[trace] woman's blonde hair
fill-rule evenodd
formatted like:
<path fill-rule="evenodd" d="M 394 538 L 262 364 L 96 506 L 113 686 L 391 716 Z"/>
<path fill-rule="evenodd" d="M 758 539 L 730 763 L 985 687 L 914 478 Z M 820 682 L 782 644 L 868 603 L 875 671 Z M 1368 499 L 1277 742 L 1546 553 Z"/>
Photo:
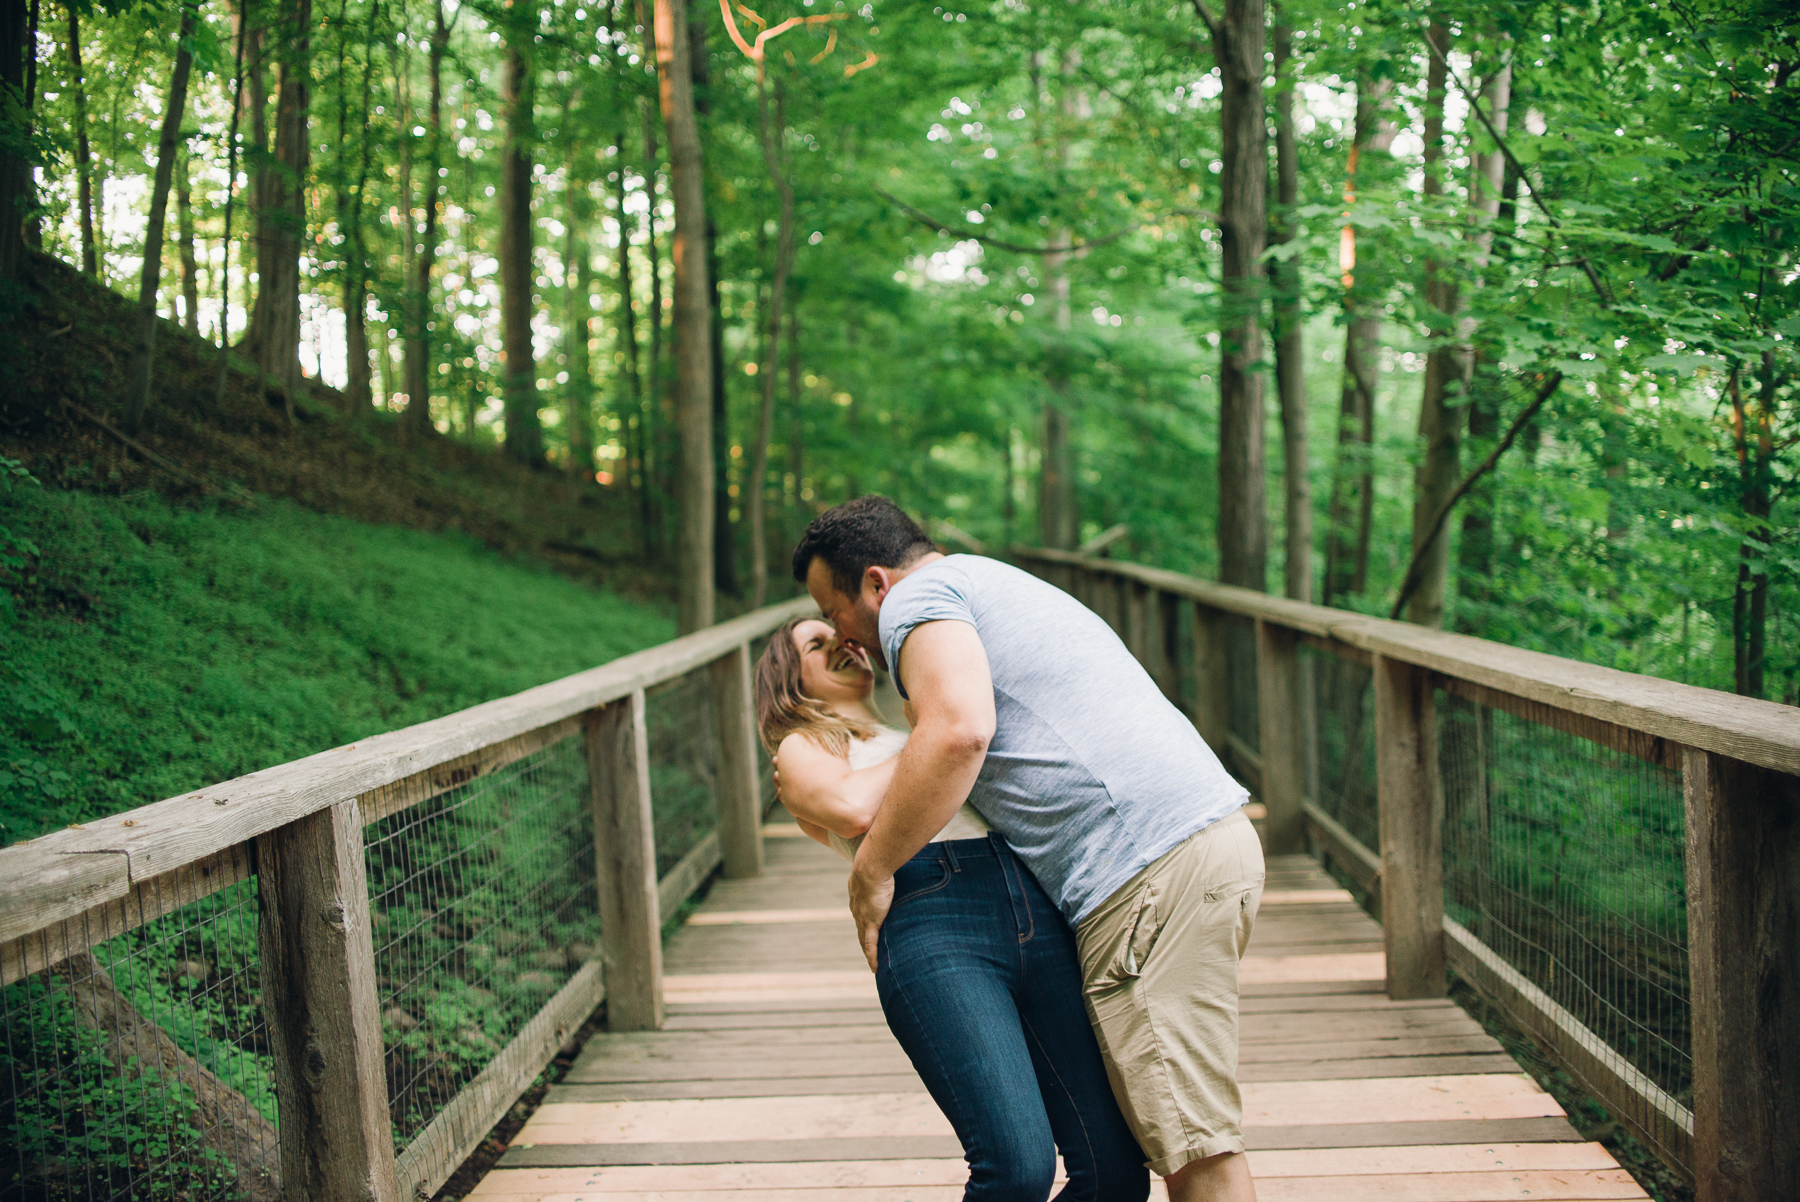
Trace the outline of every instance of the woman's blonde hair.
<path fill-rule="evenodd" d="M 802 655 L 795 646 L 794 631 L 801 622 L 817 619 L 798 618 L 790 620 L 774 634 L 760 659 L 756 670 L 755 697 L 759 735 L 766 750 L 773 756 L 787 735 L 800 732 L 834 755 L 847 757 L 851 738 L 871 739 L 878 731 L 872 724 L 848 719 L 822 701 L 806 696 L 802 690 Z"/>

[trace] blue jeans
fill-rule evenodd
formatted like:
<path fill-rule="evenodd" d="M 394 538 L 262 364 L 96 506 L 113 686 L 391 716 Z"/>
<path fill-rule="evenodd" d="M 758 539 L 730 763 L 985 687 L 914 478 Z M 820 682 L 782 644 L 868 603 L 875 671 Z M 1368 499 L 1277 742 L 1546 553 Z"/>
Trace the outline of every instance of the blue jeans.
<path fill-rule="evenodd" d="M 1073 934 L 1063 917 L 1018 858 L 998 835 L 930 844 L 896 872 L 894 904 L 880 932 L 877 987 L 887 1022 L 963 1144 L 970 1171 L 964 1202 L 1045 1202 L 1053 1184 L 1057 1151 L 1061 1152 L 1069 1179 L 1057 1202 L 1143 1202 L 1149 1187 L 1145 1158 L 1115 1101 L 1083 1000 L 1082 977 Z"/>

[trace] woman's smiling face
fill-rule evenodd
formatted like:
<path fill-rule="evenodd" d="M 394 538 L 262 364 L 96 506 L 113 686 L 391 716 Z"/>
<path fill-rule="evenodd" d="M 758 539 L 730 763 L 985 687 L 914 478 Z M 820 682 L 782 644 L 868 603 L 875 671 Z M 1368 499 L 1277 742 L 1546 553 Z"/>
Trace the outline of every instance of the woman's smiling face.
<path fill-rule="evenodd" d="M 807 620 L 795 627 L 792 634 L 801 659 L 801 688 L 805 695 L 827 703 L 864 700 L 872 693 L 874 676 L 865 655 L 858 649 L 846 647 L 837 640 L 833 627 L 822 620 Z"/>

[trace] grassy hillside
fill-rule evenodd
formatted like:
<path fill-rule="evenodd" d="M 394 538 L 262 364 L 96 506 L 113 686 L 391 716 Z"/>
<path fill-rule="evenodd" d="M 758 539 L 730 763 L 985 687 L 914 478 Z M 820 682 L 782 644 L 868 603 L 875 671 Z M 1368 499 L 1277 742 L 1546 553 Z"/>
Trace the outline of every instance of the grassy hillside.
<path fill-rule="evenodd" d="M 673 625 L 660 611 L 603 593 L 543 566 L 504 557 L 464 536 L 378 526 L 271 500 L 248 512 L 212 503 L 182 503 L 150 492 L 114 497 L 36 485 L 16 478 L 0 502 L 0 640 L 8 649 L 0 670 L 0 834 L 9 842 L 516 692 L 673 636 Z"/>

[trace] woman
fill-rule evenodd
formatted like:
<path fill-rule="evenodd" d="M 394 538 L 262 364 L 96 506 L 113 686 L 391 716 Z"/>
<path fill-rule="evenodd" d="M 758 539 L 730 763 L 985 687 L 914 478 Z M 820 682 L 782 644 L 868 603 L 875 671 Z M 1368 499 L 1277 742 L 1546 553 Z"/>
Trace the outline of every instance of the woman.
<path fill-rule="evenodd" d="M 880 934 L 876 987 L 889 1025 L 958 1135 L 971 1171 L 964 1201 L 1043 1202 L 1050 1194 L 1059 1149 L 1069 1178 L 1058 1202 L 1141 1202 L 1149 1192 L 1144 1157 L 1117 1107 L 1083 1003 L 1081 974 L 1072 933 L 1057 909 L 1008 847 L 966 803 L 941 833 L 895 875 L 895 899 Z M 883 724 L 871 701 L 874 675 L 861 651 L 837 643 L 831 626 L 818 619 L 797 619 L 777 632 L 757 667 L 756 696 L 760 736 L 777 762 L 782 799 L 804 832 L 851 860 L 882 801 L 907 735 Z"/>

